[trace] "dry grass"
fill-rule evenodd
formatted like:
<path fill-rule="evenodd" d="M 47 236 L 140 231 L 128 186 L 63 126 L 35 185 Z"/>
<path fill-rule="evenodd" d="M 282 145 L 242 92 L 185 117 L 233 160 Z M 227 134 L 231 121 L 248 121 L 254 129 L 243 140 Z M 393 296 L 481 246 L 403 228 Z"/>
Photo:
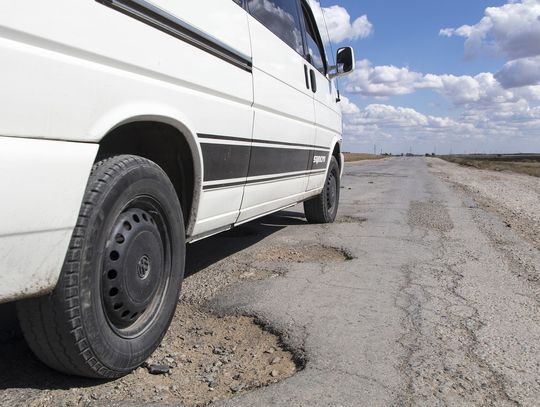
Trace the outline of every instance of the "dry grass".
<path fill-rule="evenodd" d="M 345 158 L 345 162 L 351 162 L 367 160 L 376 160 L 381 159 L 386 157 L 378 155 L 363 153 L 344 153 Z"/>
<path fill-rule="evenodd" d="M 493 156 L 478 157 L 474 156 L 442 156 L 441 158 L 454 163 L 479 169 L 499 171 L 508 171 L 540 177 L 540 156 L 499 156 L 501 157 Z"/>

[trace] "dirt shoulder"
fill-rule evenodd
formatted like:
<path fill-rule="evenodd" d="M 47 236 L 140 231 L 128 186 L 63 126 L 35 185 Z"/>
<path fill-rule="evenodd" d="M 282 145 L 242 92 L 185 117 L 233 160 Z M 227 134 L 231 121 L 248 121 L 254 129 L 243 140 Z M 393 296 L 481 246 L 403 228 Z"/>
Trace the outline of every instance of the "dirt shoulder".
<path fill-rule="evenodd" d="M 540 249 L 540 212 L 538 207 L 540 200 L 540 178 L 516 173 L 485 170 L 459 166 L 436 158 L 430 158 L 428 162 L 432 172 L 443 179 L 466 191 L 475 201 L 479 205 L 489 211 L 497 214 L 505 220 L 507 227 L 512 228 L 520 235 L 533 244 L 535 248 Z"/>

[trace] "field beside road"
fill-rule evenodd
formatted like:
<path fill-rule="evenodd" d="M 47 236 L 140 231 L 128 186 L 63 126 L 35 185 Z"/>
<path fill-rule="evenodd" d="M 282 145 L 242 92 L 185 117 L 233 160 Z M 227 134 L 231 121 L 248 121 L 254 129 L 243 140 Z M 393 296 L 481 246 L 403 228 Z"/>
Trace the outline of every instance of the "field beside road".
<path fill-rule="evenodd" d="M 20 338 L 0 345 L 0 406 L 128 406 L 152 403 L 162 406 L 201 406 L 213 402 L 216 407 L 259 406 L 470 406 L 537 407 L 540 392 L 540 179 L 529 175 L 475 169 L 432 158 L 399 158 L 347 164 L 341 190 L 341 204 L 337 222 L 331 225 L 307 225 L 300 205 L 190 246 L 182 300 L 167 337 L 148 363 L 169 366 L 168 374 L 151 375 L 147 365 L 118 381 L 100 382 L 63 377 L 38 363 Z"/>
<path fill-rule="evenodd" d="M 344 153 L 345 161 L 348 162 L 352 162 L 370 160 L 377 160 L 381 159 L 386 158 L 386 157 L 379 155 L 363 153 Z"/>
<path fill-rule="evenodd" d="M 517 154 L 515 155 L 468 155 L 458 156 L 454 155 L 450 156 L 441 156 L 440 158 L 450 162 L 479 169 L 499 171 L 509 171 L 540 177 L 540 154 Z"/>

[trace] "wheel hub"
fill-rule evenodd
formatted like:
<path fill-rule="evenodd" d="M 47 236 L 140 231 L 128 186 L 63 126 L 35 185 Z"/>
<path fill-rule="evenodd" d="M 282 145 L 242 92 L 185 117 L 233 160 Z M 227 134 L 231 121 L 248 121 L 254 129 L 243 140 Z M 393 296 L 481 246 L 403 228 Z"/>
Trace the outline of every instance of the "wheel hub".
<path fill-rule="evenodd" d="M 151 268 L 151 264 L 150 259 L 147 255 L 143 255 L 139 260 L 137 267 L 137 269 L 138 277 L 143 280 L 147 278 L 149 275 Z"/>
<path fill-rule="evenodd" d="M 129 209 L 118 217 L 106 244 L 104 256 L 102 283 L 102 295 L 107 316 L 111 323 L 118 328 L 125 328 L 135 323 L 144 313 L 155 297 L 161 282 L 164 269 L 164 259 L 163 246 L 159 230 L 150 213 L 140 209 Z"/>

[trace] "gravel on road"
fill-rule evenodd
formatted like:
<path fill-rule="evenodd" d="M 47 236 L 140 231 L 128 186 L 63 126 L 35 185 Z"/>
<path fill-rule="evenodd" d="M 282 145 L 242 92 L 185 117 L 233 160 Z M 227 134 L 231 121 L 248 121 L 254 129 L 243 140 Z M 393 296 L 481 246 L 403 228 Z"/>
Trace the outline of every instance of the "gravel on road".
<path fill-rule="evenodd" d="M 499 215 L 505 220 L 507 227 L 516 229 L 523 237 L 531 242 L 540 251 L 540 179 L 534 176 L 519 174 L 507 171 L 500 171 L 482 170 L 469 167 L 464 167 L 434 158 L 429 160 L 429 164 L 433 173 L 445 180 L 461 188 L 484 208 Z"/>

